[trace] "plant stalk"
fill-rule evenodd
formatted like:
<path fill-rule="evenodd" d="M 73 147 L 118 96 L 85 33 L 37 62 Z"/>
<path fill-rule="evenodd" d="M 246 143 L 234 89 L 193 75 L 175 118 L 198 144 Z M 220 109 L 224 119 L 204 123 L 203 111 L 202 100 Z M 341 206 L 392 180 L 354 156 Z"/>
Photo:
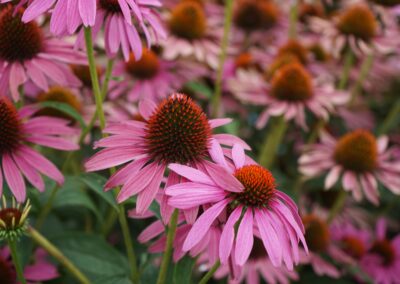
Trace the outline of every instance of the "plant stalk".
<path fill-rule="evenodd" d="M 18 281 L 23 284 L 26 284 L 26 281 L 24 275 L 22 266 L 18 256 L 17 249 L 16 240 L 14 239 L 8 239 L 8 245 L 10 249 L 13 262 L 17 275 Z"/>

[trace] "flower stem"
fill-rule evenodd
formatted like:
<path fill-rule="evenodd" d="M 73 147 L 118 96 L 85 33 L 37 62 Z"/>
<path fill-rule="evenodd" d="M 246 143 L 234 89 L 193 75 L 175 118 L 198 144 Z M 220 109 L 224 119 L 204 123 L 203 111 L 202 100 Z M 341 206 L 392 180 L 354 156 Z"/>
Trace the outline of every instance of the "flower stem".
<path fill-rule="evenodd" d="M 349 78 L 350 73 L 351 69 L 353 66 L 355 58 L 353 53 L 351 49 L 349 47 L 345 55 L 344 62 L 343 70 L 341 76 L 338 87 L 338 89 L 342 90 L 346 89 Z"/>
<path fill-rule="evenodd" d="M 99 119 L 101 129 L 105 128 L 105 118 L 102 103 L 102 96 L 99 83 L 99 80 L 96 67 L 94 54 L 94 50 L 92 38 L 92 32 L 90 27 L 84 27 L 84 32 L 86 47 L 89 66 L 90 73 L 92 84 L 93 92 L 95 97 L 96 107 L 96 112 Z"/>
<path fill-rule="evenodd" d="M 283 116 L 280 116 L 275 119 L 271 129 L 266 134 L 265 141 L 262 148 L 260 153 L 259 160 L 260 165 L 266 168 L 270 168 L 275 158 L 277 151 L 287 129 L 288 125 Z"/>
<path fill-rule="evenodd" d="M 222 92 L 222 88 L 223 70 L 226 57 L 229 40 L 229 36 L 231 28 L 232 23 L 233 11 L 233 0 L 227 0 L 226 3 L 225 9 L 224 32 L 221 47 L 218 70 L 217 71 L 217 76 L 215 84 L 215 90 L 212 102 L 212 117 L 217 117 L 219 111 L 221 100 Z"/>
<path fill-rule="evenodd" d="M 211 267 L 211 268 L 206 274 L 200 281 L 199 284 L 206 284 L 212 277 L 218 269 L 219 268 L 221 264 L 219 260 Z"/>
<path fill-rule="evenodd" d="M 42 235 L 32 227 L 28 227 L 28 232 L 31 238 L 50 255 L 53 257 L 71 273 L 79 282 L 83 284 L 87 284 L 91 283 L 89 279 L 67 258 L 65 256 L 60 250 L 51 243 Z"/>
<path fill-rule="evenodd" d="M 17 252 L 16 240 L 14 239 L 8 239 L 8 243 L 11 253 L 12 258 L 17 275 L 18 281 L 23 284 L 26 284 L 26 281 L 24 277 L 23 270 L 21 263 L 20 264 L 19 258 Z"/>
<path fill-rule="evenodd" d="M 340 190 L 339 195 L 337 196 L 335 201 L 331 209 L 330 210 L 327 221 L 329 223 L 331 223 L 339 212 L 343 209 L 346 200 L 347 194 L 344 190 Z"/>
<path fill-rule="evenodd" d="M 372 53 L 367 56 L 367 57 L 363 62 L 361 67 L 360 74 L 360 75 L 356 83 L 356 84 L 352 90 L 351 94 L 351 98 L 349 102 L 350 105 L 354 104 L 361 90 L 362 86 L 362 85 L 367 78 L 368 75 L 373 63 L 373 59 L 374 59 L 373 53 Z"/>
<path fill-rule="evenodd" d="M 400 98 L 392 107 L 388 114 L 379 128 L 378 127 L 377 134 L 379 136 L 385 134 L 394 126 L 395 126 L 399 116 L 400 112 Z"/>
<path fill-rule="evenodd" d="M 289 38 L 291 39 L 295 39 L 297 36 L 297 30 L 298 12 L 298 1 L 296 0 L 294 0 L 294 2 L 291 7 L 290 10 L 290 14 L 289 33 Z"/>
<path fill-rule="evenodd" d="M 179 210 L 175 209 L 171 218 L 168 230 L 167 240 L 165 250 L 162 261 L 157 281 L 157 284 L 164 284 L 166 281 L 168 269 L 172 254 L 173 242 L 176 233 Z"/>

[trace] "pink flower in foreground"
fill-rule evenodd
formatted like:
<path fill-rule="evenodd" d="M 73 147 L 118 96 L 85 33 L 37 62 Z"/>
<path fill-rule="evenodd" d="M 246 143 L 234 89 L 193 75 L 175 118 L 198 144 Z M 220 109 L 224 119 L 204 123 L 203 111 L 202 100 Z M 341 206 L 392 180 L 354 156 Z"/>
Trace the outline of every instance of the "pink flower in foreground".
<path fill-rule="evenodd" d="M 395 236 L 392 240 L 389 240 L 386 235 L 386 222 L 384 219 L 380 219 L 377 224 L 376 229 L 376 238 L 367 254 L 362 259 L 360 264 L 365 273 L 372 277 L 375 283 L 380 284 L 400 283 L 400 235 Z"/>
<path fill-rule="evenodd" d="M 187 96 L 180 94 L 174 94 L 158 105 L 148 100 L 139 102 L 139 110 L 144 121 L 128 121 L 112 124 L 105 128 L 104 132 L 112 135 L 102 139 L 96 143 L 96 147 L 106 147 L 95 155 L 85 164 L 86 171 L 96 171 L 128 163 L 125 167 L 116 172 L 108 181 L 104 188 L 111 189 L 116 186 L 123 185 L 117 198 L 118 202 L 122 202 L 133 196 L 138 194 L 136 211 L 140 214 L 145 212 L 157 194 L 167 166 L 172 163 L 176 163 L 208 167 L 209 163 L 205 160 L 211 142 L 215 139 L 226 145 L 232 145 L 239 142 L 248 149 L 249 147 L 237 137 L 226 134 L 212 134 L 212 129 L 229 123 L 231 119 L 220 119 L 208 120 L 204 112 Z M 164 220 L 168 219 L 174 208 L 168 208 L 164 199 L 161 203 L 161 210 Z M 172 172 L 168 176 L 167 185 L 179 183 L 180 177 Z M 193 217 L 197 217 L 197 210 L 192 210 Z"/>
<path fill-rule="evenodd" d="M 388 138 L 385 136 L 376 139 L 374 135 L 365 130 L 356 130 L 346 134 L 337 140 L 325 132 L 321 134 L 321 144 L 317 144 L 307 148 L 305 153 L 299 158 L 300 170 L 306 177 L 314 177 L 326 173 L 325 184 L 326 189 L 332 188 L 338 180 L 342 181 L 343 188 L 348 191 L 351 191 L 356 201 L 361 201 L 364 193 L 369 201 L 376 205 L 380 204 L 379 203 L 378 181 L 395 194 L 400 194 L 400 161 L 394 160 L 394 148 L 388 149 Z"/>
<path fill-rule="evenodd" d="M 139 26 L 146 39 L 148 48 L 156 40 L 165 38 L 166 34 L 159 17 L 154 8 L 161 7 L 161 2 L 157 0 L 118 0 L 100 0 L 95 23 L 93 27 L 93 39 L 97 36 L 104 24 L 104 36 L 106 53 L 108 57 L 115 57 L 120 49 L 127 62 L 132 51 L 136 58 L 140 58 L 142 54 L 142 42 L 138 30 L 135 25 Z M 83 45 L 83 31 L 81 31 L 79 36 L 78 45 Z"/>
<path fill-rule="evenodd" d="M 13 104 L 5 98 L 0 98 L 0 156 L 1 160 L 0 173 L 0 195 L 2 194 L 3 176 L 8 186 L 18 202 L 23 202 L 26 197 L 26 188 L 23 176 L 36 188 L 41 192 L 45 190 L 45 185 L 43 180 L 41 174 L 45 175 L 54 180 L 61 185 L 64 180 L 62 173 L 48 160 L 40 154 L 26 145 L 27 143 L 31 143 L 56 149 L 70 151 L 78 149 L 77 145 L 59 136 L 62 135 L 71 135 L 77 132 L 68 126 L 69 120 L 40 116 L 31 118 L 39 109 L 38 107 L 30 106 L 23 107 L 17 111 Z"/>
<path fill-rule="evenodd" d="M 258 72 L 238 70 L 236 79 L 229 81 L 229 87 L 232 93 L 242 101 L 258 105 L 265 106 L 265 110 L 261 114 L 256 124 L 257 128 L 262 128 L 267 124 L 268 120 L 271 116 L 283 116 L 288 121 L 293 119 L 295 123 L 305 129 L 307 128 L 305 117 L 305 110 L 308 110 L 316 116 L 328 121 L 329 114 L 335 111 L 335 107 L 344 104 L 348 101 L 349 97 L 348 93 L 337 90 L 330 84 L 322 83 L 313 79 L 307 70 L 298 63 L 292 63 L 282 67 L 275 72 L 269 83 Z"/>
<path fill-rule="evenodd" d="M 304 229 L 295 204 L 286 194 L 277 190 L 274 178 L 269 171 L 256 164 L 248 162 L 243 149 L 239 144 L 234 145 L 231 154 L 233 164 L 227 161 L 223 151 L 218 143 L 213 143 L 210 152 L 212 159 L 217 163 L 205 162 L 206 168 L 199 167 L 199 169 L 177 164 L 169 165 L 169 169 L 186 178 L 188 182 L 166 187 L 166 194 L 170 196 L 169 204 L 175 208 L 186 209 L 203 205 L 211 205 L 204 208 L 204 213 L 196 220 L 183 245 L 183 250 L 188 251 L 198 244 L 214 222 L 222 220 L 225 224 L 220 238 L 219 255 L 222 264 L 227 264 L 230 258 L 235 265 L 243 266 L 248 259 L 253 248 L 254 236 L 259 234 L 273 266 L 281 266 L 283 261 L 289 269 L 293 269 L 293 263 L 299 263 L 299 250 L 298 243 L 300 239 L 306 249 L 308 251 L 304 236 Z M 238 229 L 235 239 L 235 225 L 239 220 Z"/>
<path fill-rule="evenodd" d="M 43 31 L 36 22 L 31 22 L 26 24 L 21 21 L 22 10 L 19 10 L 14 17 L 11 5 L 1 10 L 0 15 L 0 89 L 1 95 L 6 95 L 10 92 L 13 99 L 17 101 L 19 97 L 19 87 L 28 82 L 31 82 L 39 88 L 46 91 L 50 84 L 57 84 L 63 86 L 79 86 L 80 82 L 69 69 L 66 63 L 86 64 L 86 57 L 73 50 L 72 46 L 66 44 L 59 40 L 45 37 Z"/>
<path fill-rule="evenodd" d="M 93 26 L 95 22 L 96 12 L 96 4 L 97 0 L 21 0 L 18 4 L 17 8 L 23 6 L 28 3 L 28 6 L 21 19 L 26 23 L 34 20 L 48 11 L 51 10 L 50 28 L 51 32 L 57 35 L 63 35 L 67 33 L 72 34 L 83 24 L 85 26 Z M 1 0 L 1 3 L 6 3 L 11 2 L 14 0 Z"/>
<path fill-rule="evenodd" d="M 37 283 L 51 280 L 55 279 L 59 277 L 56 267 L 46 259 L 47 255 L 43 250 L 39 249 L 33 254 L 34 264 L 29 265 L 25 266 L 23 274 L 28 283 Z M 11 253 L 8 247 L 0 248 L 0 275 L 1 283 L 8 284 L 17 284 L 17 276 L 15 268 L 11 258 Z"/>

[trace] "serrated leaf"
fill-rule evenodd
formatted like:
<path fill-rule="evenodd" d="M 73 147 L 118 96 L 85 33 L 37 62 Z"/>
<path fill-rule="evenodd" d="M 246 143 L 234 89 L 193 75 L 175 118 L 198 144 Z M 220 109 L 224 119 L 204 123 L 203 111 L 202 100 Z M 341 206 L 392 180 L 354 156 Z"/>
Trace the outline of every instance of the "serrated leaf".
<path fill-rule="evenodd" d="M 187 283 L 191 283 L 191 277 L 193 269 L 196 263 L 196 259 L 192 258 L 188 256 L 186 256 L 178 262 L 175 266 L 174 269 L 173 278 L 173 282 L 174 284 Z"/>
<path fill-rule="evenodd" d="M 64 113 L 74 118 L 80 125 L 82 129 L 86 128 L 86 125 L 80 113 L 74 109 L 74 108 L 69 105 L 65 103 L 60 102 L 46 101 L 47 102 L 42 102 L 39 104 L 43 107 L 47 107 L 55 109 Z"/>
<path fill-rule="evenodd" d="M 106 182 L 106 178 L 98 174 L 94 173 L 90 173 L 88 174 L 82 174 L 80 177 L 81 181 L 85 184 L 86 184 L 88 188 L 110 205 L 118 212 L 119 210 L 118 206 L 113 195 L 111 191 L 106 192 L 102 189 L 104 189 L 104 185 Z"/>
<path fill-rule="evenodd" d="M 74 232 L 72 233 L 68 233 L 51 238 L 51 241 L 87 276 L 92 280 L 99 279 L 104 279 L 108 277 L 114 277 L 123 278 L 124 275 L 129 276 L 129 266 L 126 258 L 118 251 L 105 241 L 102 237 L 78 232 Z M 100 283 L 95 281 L 92 283 Z"/>

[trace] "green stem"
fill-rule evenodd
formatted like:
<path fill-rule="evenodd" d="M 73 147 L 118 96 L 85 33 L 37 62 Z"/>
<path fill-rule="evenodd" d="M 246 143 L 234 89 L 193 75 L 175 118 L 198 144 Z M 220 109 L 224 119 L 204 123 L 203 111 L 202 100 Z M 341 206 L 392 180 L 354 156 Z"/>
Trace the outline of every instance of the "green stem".
<path fill-rule="evenodd" d="M 338 87 L 338 89 L 342 90 L 346 89 L 349 78 L 350 73 L 351 69 L 353 66 L 355 58 L 353 53 L 349 47 L 345 55 L 344 62 L 343 70 L 341 76 Z"/>
<path fill-rule="evenodd" d="M 71 275 L 75 277 L 79 282 L 83 284 L 87 284 L 91 283 L 89 279 L 63 254 L 60 250 L 51 243 L 42 235 L 32 227 L 28 227 L 28 232 L 31 238 L 51 256 L 53 257 L 71 273 Z"/>
<path fill-rule="evenodd" d="M 295 2 L 290 9 L 290 15 L 289 34 L 289 38 L 291 39 L 295 39 L 297 36 L 297 30 L 298 12 L 298 1 L 295 1 Z"/>
<path fill-rule="evenodd" d="M 330 210 L 327 221 L 329 223 L 331 223 L 339 212 L 343 209 L 346 200 L 347 194 L 344 190 L 341 190 L 336 198 L 335 202 Z"/>
<path fill-rule="evenodd" d="M 288 124 L 283 116 L 280 116 L 275 119 L 270 130 L 266 134 L 265 141 L 262 148 L 260 153 L 259 160 L 260 165 L 266 168 L 270 168 L 275 158 L 277 151 L 286 131 L 288 127 Z"/>
<path fill-rule="evenodd" d="M 172 254 L 173 245 L 173 241 L 175 237 L 179 212 L 176 208 L 171 218 L 168 230 L 166 246 L 165 249 L 161 265 L 160 270 L 157 281 L 157 284 L 164 284 L 166 281 L 168 269 Z"/>
<path fill-rule="evenodd" d="M 222 89 L 223 69 L 226 57 L 229 40 L 229 36 L 231 28 L 232 23 L 233 11 L 233 0 L 227 0 L 225 9 L 224 32 L 223 37 L 221 45 L 221 51 L 219 61 L 219 63 L 215 85 L 215 90 L 212 102 L 212 116 L 217 117 L 220 106 L 222 93 Z"/>
<path fill-rule="evenodd" d="M 382 135 L 388 132 L 392 127 L 396 125 L 397 120 L 400 113 L 400 98 L 392 107 L 388 114 L 379 128 L 378 127 L 377 134 L 378 136 Z"/>
<path fill-rule="evenodd" d="M 219 260 L 218 260 L 206 274 L 200 281 L 199 284 L 206 284 L 213 276 L 220 266 L 221 264 Z"/>
<path fill-rule="evenodd" d="M 17 277 L 19 282 L 23 284 L 26 284 L 26 281 L 24 277 L 23 270 L 22 266 L 19 260 L 19 258 L 17 252 L 16 240 L 14 239 L 8 239 L 8 244 L 10 249 L 13 262 L 15 269 L 17 273 Z"/>
<path fill-rule="evenodd" d="M 357 98 L 361 90 L 362 86 L 362 85 L 367 78 L 367 77 L 372 66 L 374 57 L 372 53 L 367 56 L 367 57 L 363 62 L 362 67 L 361 65 L 360 75 L 356 83 L 356 84 L 352 90 L 351 94 L 351 98 L 349 102 L 349 105 L 353 105 Z"/>
<path fill-rule="evenodd" d="M 92 84 L 93 91 L 95 98 L 96 106 L 96 110 L 99 120 L 101 129 L 104 129 L 105 125 L 105 118 L 102 103 L 102 96 L 100 88 L 96 65 L 95 62 L 94 50 L 92 38 L 92 32 L 90 27 L 84 27 L 84 32 L 86 47 L 89 66 L 90 73 Z"/>

